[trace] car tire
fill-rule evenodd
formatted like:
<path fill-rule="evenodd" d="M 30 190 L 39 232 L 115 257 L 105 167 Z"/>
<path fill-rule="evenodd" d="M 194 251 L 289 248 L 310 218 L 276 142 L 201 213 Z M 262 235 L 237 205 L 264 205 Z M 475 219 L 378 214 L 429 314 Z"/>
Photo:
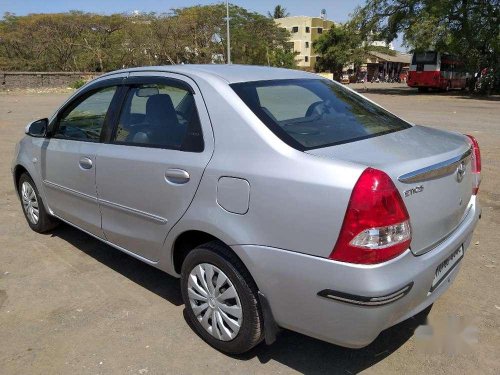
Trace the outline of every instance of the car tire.
<path fill-rule="evenodd" d="M 59 224 L 58 220 L 46 212 L 44 204 L 35 184 L 32 179 L 27 173 L 23 173 L 20 177 L 18 183 L 18 192 L 23 212 L 28 224 L 33 231 L 40 233 L 46 232 L 54 228 Z"/>
<path fill-rule="evenodd" d="M 258 297 L 258 290 L 251 276 L 241 261 L 225 246 L 218 241 L 214 241 L 200 246 L 189 252 L 182 265 L 181 276 L 181 290 L 186 309 L 186 317 L 190 325 L 199 336 L 211 346 L 222 352 L 230 354 L 240 354 L 248 351 L 258 344 L 263 340 L 263 319 Z M 225 299 L 226 295 L 231 298 L 234 293 L 236 298 Z"/>

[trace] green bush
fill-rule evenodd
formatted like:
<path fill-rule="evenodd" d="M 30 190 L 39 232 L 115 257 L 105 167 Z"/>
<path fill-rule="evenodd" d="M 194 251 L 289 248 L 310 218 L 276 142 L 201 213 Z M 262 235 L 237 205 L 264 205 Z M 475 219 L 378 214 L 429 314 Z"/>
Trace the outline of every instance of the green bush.
<path fill-rule="evenodd" d="M 84 79 L 79 79 L 70 84 L 70 87 L 76 89 L 78 89 L 87 83 L 86 82 Z"/>
<path fill-rule="evenodd" d="M 476 83 L 476 93 L 483 95 L 489 95 L 497 93 L 500 91 L 500 76 L 499 72 L 491 68 L 489 68 L 486 73 L 480 77 Z"/>

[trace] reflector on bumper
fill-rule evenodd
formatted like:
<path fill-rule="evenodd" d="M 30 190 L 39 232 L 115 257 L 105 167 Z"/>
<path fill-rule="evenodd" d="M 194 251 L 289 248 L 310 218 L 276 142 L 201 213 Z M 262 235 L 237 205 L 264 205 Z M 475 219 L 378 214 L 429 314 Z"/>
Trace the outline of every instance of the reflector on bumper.
<path fill-rule="evenodd" d="M 317 295 L 321 297 L 327 298 L 346 303 L 364 306 L 379 306 L 391 303 L 396 301 L 407 295 L 413 286 L 413 281 L 404 287 L 390 294 L 384 296 L 374 297 L 359 296 L 327 289 L 320 291 Z"/>

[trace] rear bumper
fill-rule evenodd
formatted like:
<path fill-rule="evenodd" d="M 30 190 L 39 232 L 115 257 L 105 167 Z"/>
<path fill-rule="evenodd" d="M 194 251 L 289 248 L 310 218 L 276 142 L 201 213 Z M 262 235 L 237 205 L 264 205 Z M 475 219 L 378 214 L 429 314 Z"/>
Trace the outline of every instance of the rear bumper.
<path fill-rule="evenodd" d="M 251 245 L 232 246 L 234 250 L 244 262 L 254 278 L 261 292 L 267 297 L 274 317 L 278 325 L 325 341 L 348 347 L 357 348 L 370 344 L 383 330 L 404 320 L 418 313 L 434 302 L 452 283 L 461 266 L 461 261 L 434 290 L 430 293 L 431 284 L 437 267 L 454 251 L 462 245 L 467 249 L 471 241 L 473 231 L 480 215 L 480 209 L 476 202 L 476 197 L 471 197 L 471 210 L 459 227 L 443 242 L 434 249 L 420 256 L 415 256 L 408 250 L 397 258 L 382 264 L 371 266 L 353 265 L 274 248 Z M 387 303 L 369 306 L 332 299 L 318 293 L 325 290 L 333 290 L 345 295 L 368 298 L 372 297 L 381 298 L 396 294 L 402 290 L 404 295 Z M 409 290 L 404 289 L 411 284 Z"/>

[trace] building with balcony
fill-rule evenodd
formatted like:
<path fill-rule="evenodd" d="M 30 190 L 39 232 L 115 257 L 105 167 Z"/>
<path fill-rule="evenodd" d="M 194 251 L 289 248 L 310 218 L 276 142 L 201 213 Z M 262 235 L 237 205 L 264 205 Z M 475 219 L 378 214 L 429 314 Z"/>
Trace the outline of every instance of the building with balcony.
<path fill-rule="evenodd" d="M 318 60 L 319 55 L 315 53 L 312 46 L 313 42 L 319 38 L 322 34 L 326 32 L 334 25 L 333 21 L 328 20 L 324 17 L 293 16 L 291 17 L 287 17 L 275 19 L 275 21 L 279 26 L 288 30 L 291 34 L 290 43 L 293 44 L 293 50 L 298 53 L 296 57 L 297 65 L 301 69 L 313 71 Z"/>

